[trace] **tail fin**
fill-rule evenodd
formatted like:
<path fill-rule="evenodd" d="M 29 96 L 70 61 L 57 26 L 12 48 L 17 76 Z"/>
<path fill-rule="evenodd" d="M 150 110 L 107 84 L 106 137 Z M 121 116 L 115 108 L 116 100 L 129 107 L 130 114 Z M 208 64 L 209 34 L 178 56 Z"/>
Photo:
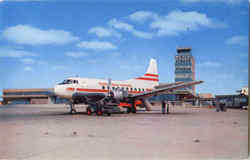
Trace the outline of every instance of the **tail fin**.
<path fill-rule="evenodd" d="M 150 63 L 148 67 L 147 71 L 144 75 L 144 76 L 137 78 L 137 80 L 143 80 L 154 81 L 159 82 L 159 78 L 157 68 L 157 64 L 156 60 L 151 58 L 150 61 Z"/>
<path fill-rule="evenodd" d="M 150 61 L 150 63 L 147 70 L 146 74 L 143 76 L 150 75 L 156 77 L 158 77 L 157 64 L 156 60 L 151 58 Z"/>

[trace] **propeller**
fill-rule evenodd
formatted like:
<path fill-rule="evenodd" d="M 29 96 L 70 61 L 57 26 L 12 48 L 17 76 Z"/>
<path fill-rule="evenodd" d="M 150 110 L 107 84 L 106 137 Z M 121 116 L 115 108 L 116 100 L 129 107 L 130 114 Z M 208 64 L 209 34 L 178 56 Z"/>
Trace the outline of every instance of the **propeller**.
<path fill-rule="evenodd" d="M 108 91 L 108 96 L 110 96 L 110 93 L 112 85 L 112 79 L 110 77 L 108 80 L 108 87 L 107 85 Z"/>

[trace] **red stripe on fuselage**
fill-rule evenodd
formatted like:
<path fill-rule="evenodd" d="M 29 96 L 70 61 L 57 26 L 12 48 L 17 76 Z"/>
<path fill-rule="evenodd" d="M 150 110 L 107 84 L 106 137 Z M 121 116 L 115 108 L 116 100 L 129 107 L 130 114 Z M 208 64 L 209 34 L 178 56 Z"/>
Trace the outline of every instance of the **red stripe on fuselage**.
<path fill-rule="evenodd" d="M 156 77 L 160 77 L 158 75 L 154 74 L 144 74 L 144 76 L 149 76 Z"/>
<path fill-rule="evenodd" d="M 159 81 L 159 79 L 151 78 L 139 77 L 140 78 L 136 78 L 136 80 L 142 80 L 155 81 Z"/>
<path fill-rule="evenodd" d="M 69 91 L 74 91 L 74 88 L 65 88 Z"/>
<path fill-rule="evenodd" d="M 89 89 L 77 88 L 77 91 L 84 92 L 108 92 L 108 90 L 98 89 Z"/>
<path fill-rule="evenodd" d="M 80 92 L 93 92 L 91 93 L 95 92 L 93 93 L 97 92 L 101 92 L 104 93 L 108 92 L 108 90 L 98 89 L 91 89 L 77 88 L 76 90 Z M 128 93 L 134 94 L 139 93 L 143 93 L 143 91 L 128 91 Z"/>

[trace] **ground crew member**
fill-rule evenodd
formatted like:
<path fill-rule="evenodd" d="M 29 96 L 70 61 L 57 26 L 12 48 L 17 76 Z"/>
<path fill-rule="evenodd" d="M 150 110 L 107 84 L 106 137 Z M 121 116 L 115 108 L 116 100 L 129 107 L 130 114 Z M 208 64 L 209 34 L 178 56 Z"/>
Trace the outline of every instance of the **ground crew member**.
<path fill-rule="evenodd" d="M 218 99 L 216 99 L 216 112 L 219 112 L 220 110 L 220 103 Z"/>
<path fill-rule="evenodd" d="M 166 104 L 164 100 L 162 102 L 162 114 L 165 114 Z"/>
<path fill-rule="evenodd" d="M 169 102 L 167 102 L 167 115 L 169 112 Z"/>

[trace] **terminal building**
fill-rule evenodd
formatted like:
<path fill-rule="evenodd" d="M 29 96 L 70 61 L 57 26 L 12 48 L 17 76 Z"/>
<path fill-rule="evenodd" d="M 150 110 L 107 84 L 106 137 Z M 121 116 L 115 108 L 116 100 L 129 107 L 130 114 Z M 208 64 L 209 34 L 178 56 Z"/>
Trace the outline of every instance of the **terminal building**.
<path fill-rule="evenodd" d="M 192 48 L 177 48 L 177 54 L 175 57 L 175 82 L 187 82 L 194 81 L 195 79 L 195 60 L 191 53 Z M 184 88 L 181 90 L 186 90 L 191 92 L 194 96 L 196 94 L 195 91 L 195 86 L 189 86 L 191 87 Z"/>
<path fill-rule="evenodd" d="M 59 98 L 55 96 L 54 97 L 53 88 L 27 88 L 25 89 L 3 89 L 3 97 L 2 95 L 3 100 L 3 104 L 13 103 L 18 104 L 43 104 L 60 103 L 67 101 Z"/>

